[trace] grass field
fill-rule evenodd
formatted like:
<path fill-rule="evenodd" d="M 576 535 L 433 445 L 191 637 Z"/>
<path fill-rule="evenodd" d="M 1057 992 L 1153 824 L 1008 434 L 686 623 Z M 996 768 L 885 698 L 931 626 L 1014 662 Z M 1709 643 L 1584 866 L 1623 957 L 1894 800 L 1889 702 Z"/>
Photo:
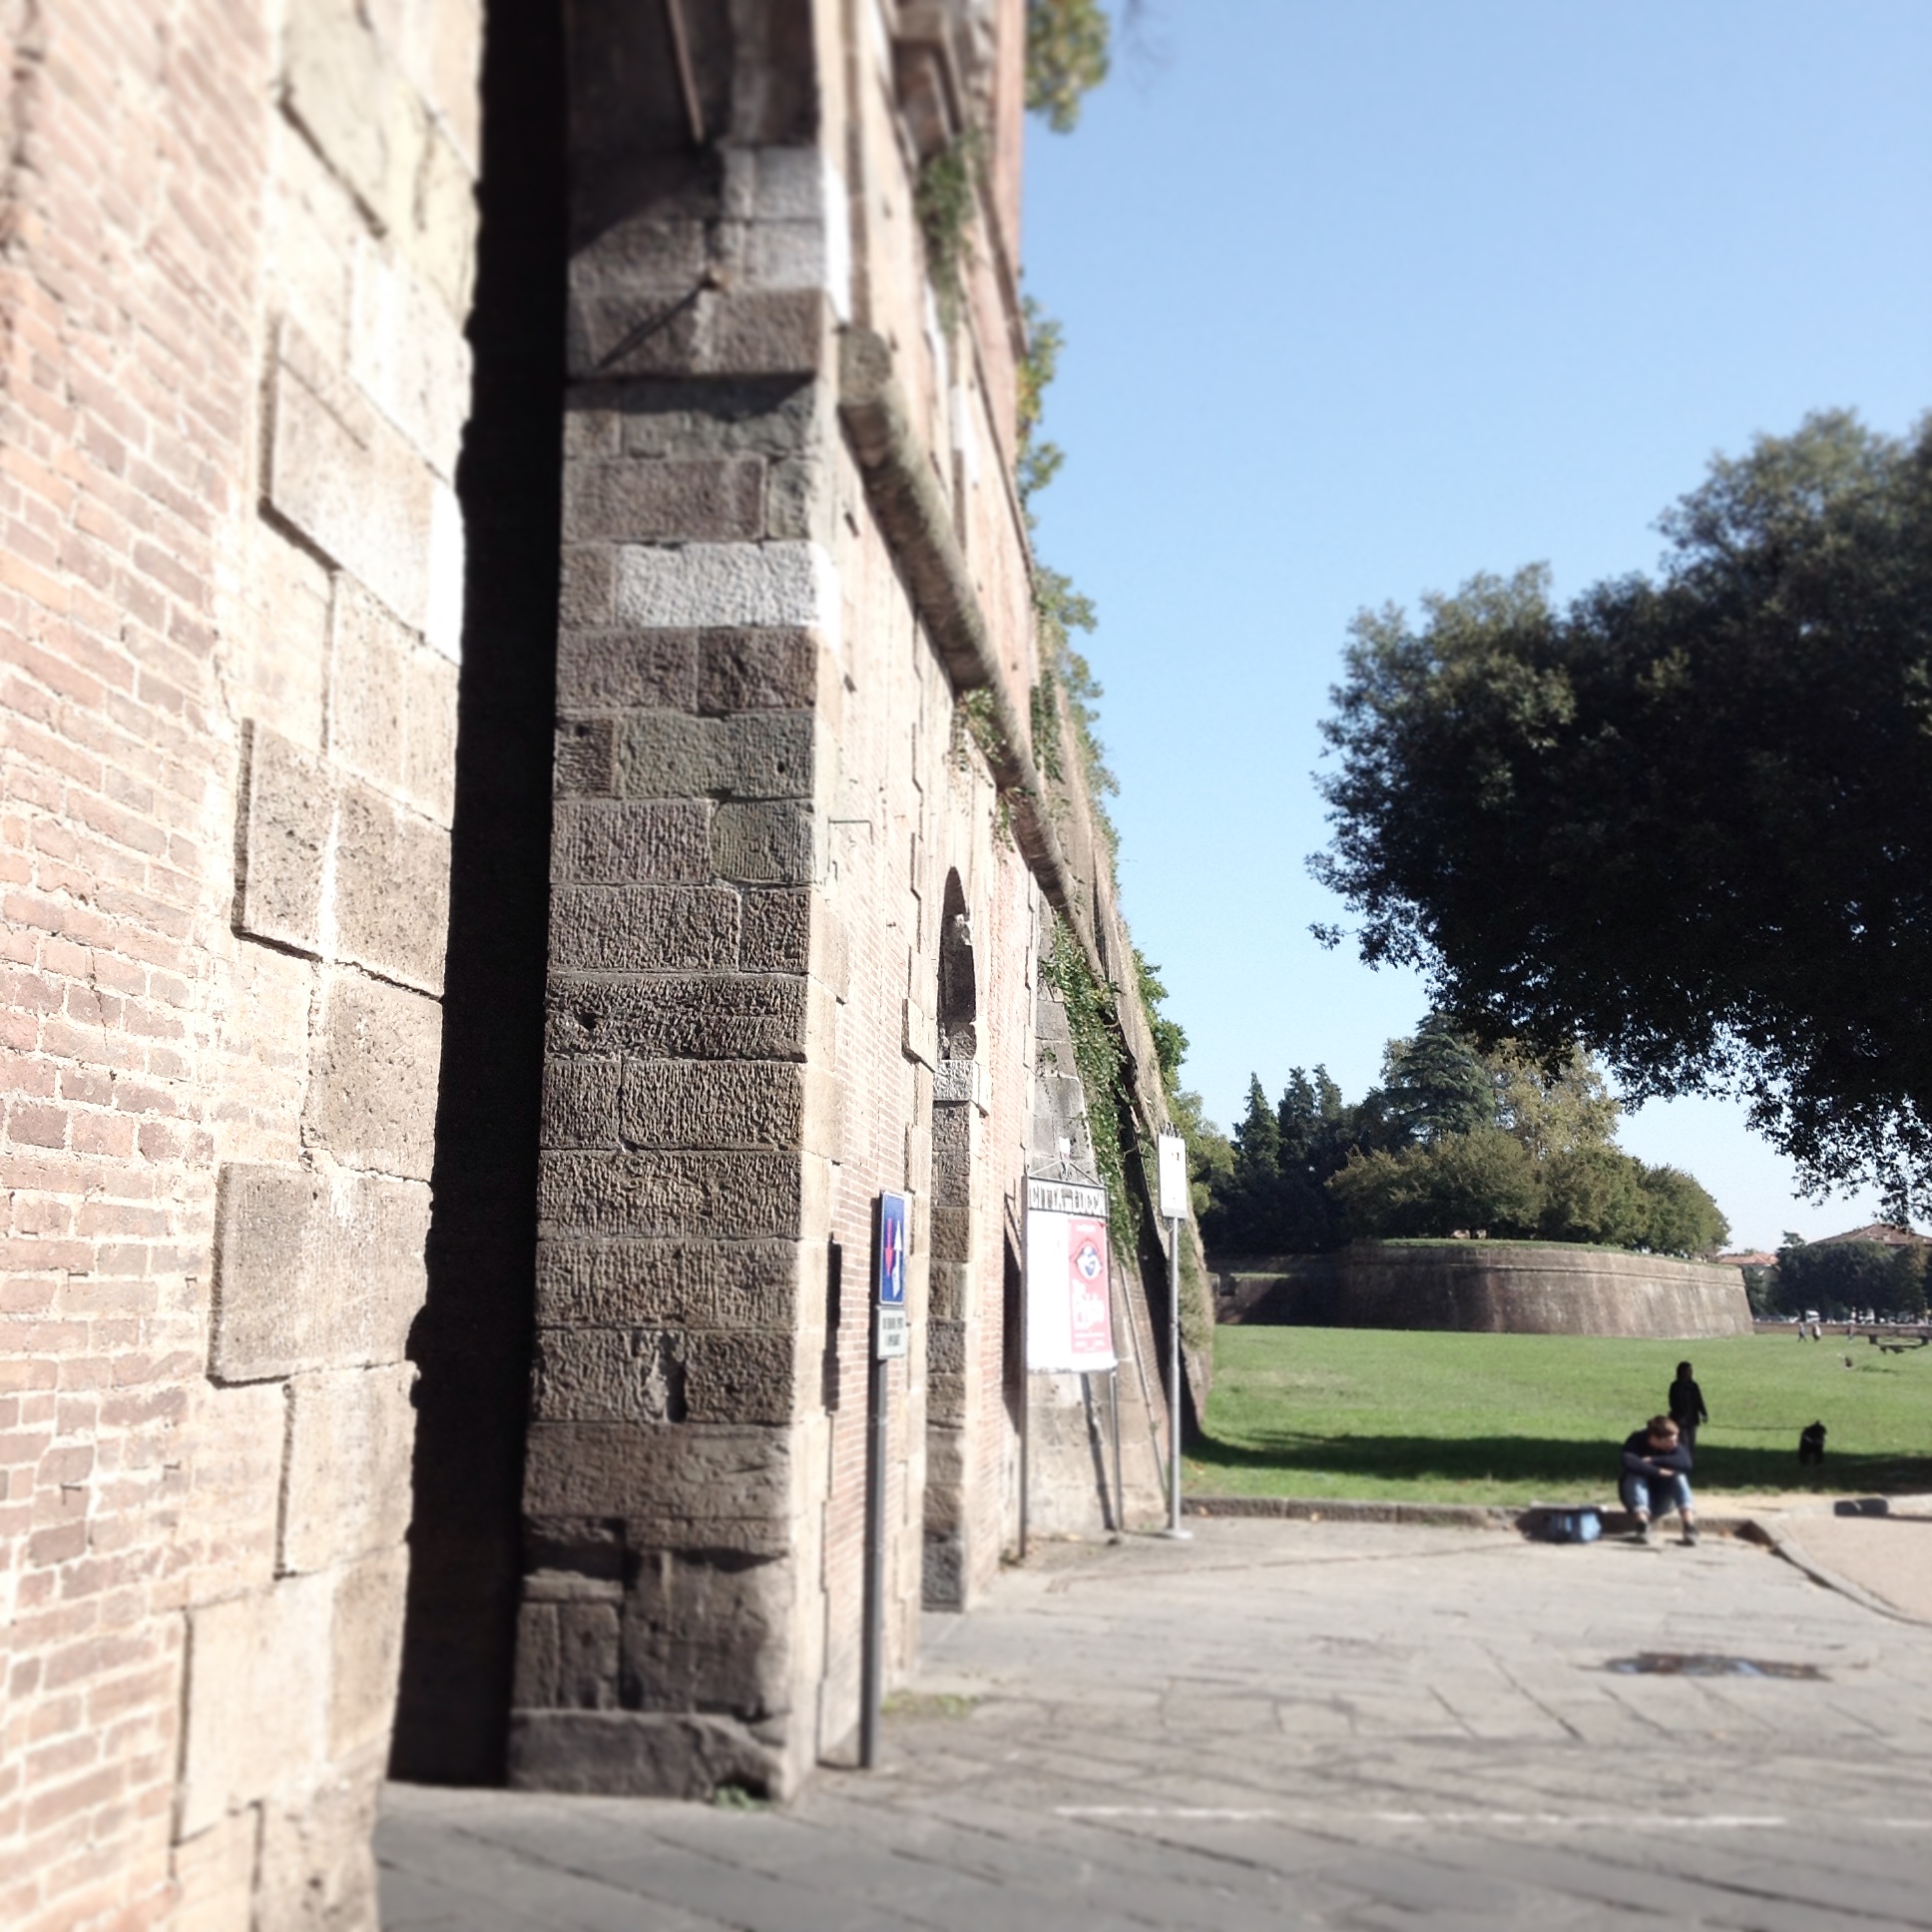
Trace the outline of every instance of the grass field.
<path fill-rule="evenodd" d="M 1713 1420 L 1698 1436 L 1693 1482 L 1700 1494 L 1811 1490 L 1838 1494 L 1932 1491 L 1932 1347 L 1898 1356 L 1843 1337 L 1800 1343 L 1789 1332 L 1694 1342 L 1225 1325 L 1216 1330 L 1215 1377 L 1205 1442 L 1186 1464 L 1190 1493 L 1501 1503 L 1611 1498 L 1622 1439 L 1663 1407 L 1678 1360 L 1690 1358 Z M 1824 1470 L 1799 1468 L 1797 1433 L 1816 1418 L 1829 1430 Z"/>

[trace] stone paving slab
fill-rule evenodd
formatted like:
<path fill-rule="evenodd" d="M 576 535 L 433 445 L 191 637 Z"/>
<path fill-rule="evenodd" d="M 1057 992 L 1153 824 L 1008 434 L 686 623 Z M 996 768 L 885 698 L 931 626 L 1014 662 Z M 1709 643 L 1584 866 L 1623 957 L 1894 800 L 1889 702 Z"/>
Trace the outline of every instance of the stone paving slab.
<path fill-rule="evenodd" d="M 929 1618 L 920 1678 L 885 1723 L 885 1764 L 874 1774 L 826 1770 L 787 1808 L 736 1811 L 644 1801 L 390 1787 L 378 1839 L 385 1932 L 672 1932 L 1092 1927 L 1100 1932 L 1509 1928 L 1717 1927 L 1769 1932 L 1932 1927 L 1932 1657 L 1923 1631 L 1824 1588 L 1766 1550 L 1718 1538 L 1698 1546 L 1542 1546 L 1501 1531 L 1201 1518 L 1193 1542 L 1047 1547 L 971 1618 Z M 1617 1662 L 1658 1652 L 1719 1653 L 1816 1670 L 1816 1678 L 1627 1676 Z M 1895 1536 L 1909 1523 L 1816 1518 Z"/>

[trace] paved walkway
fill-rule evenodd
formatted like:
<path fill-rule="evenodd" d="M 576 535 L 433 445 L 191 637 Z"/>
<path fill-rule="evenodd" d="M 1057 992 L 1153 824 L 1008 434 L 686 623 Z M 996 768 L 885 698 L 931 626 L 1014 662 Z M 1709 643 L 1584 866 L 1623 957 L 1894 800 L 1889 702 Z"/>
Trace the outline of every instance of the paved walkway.
<path fill-rule="evenodd" d="M 1003 1580 L 986 1611 L 931 1623 L 921 1682 L 886 1724 L 887 1766 L 871 1777 L 826 1771 L 783 1812 L 391 1787 L 379 1836 L 385 1932 L 868 1932 L 872 1928 L 1498 1928 L 1521 1927 L 1932 1928 L 1932 1648 L 1925 1631 L 1825 1589 L 1766 1551 L 1715 1538 L 1698 1548 L 1529 1545 L 1509 1533 L 1204 1519 L 1193 1543 L 1054 1550 Z M 1622 1668 L 1647 1653 L 1743 1656 L 1773 1675 L 1656 1676 Z"/>

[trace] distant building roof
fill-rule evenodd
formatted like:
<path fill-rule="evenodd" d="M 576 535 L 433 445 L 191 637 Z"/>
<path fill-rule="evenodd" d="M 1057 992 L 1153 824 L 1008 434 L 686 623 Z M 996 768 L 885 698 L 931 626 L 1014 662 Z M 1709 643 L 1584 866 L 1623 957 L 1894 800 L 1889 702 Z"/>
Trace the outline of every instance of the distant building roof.
<path fill-rule="evenodd" d="M 1763 1250 L 1752 1250 L 1719 1254 L 1715 1258 L 1716 1263 L 1738 1266 L 1767 1267 L 1775 1265 L 1777 1258 L 1775 1252 Z"/>
<path fill-rule="evenodd" d="M 1894 1246 L 1932 1246 L 1932 1238 L 1915 1232 L 1908 1227 L 1892 1223 L 1875 1222 L 1859 1228 L 1820 1238 L 1811 1245 L 1819 1245 L 1862 1241 Z"/>

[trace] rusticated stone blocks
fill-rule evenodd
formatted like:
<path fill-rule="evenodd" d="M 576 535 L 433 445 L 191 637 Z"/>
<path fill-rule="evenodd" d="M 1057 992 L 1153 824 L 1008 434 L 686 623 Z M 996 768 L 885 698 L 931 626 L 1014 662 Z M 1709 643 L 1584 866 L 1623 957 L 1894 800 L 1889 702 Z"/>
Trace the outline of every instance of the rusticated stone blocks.
<path fill-rule="evenodd" d="M 211 1372 L 218 1380 L 242 1382 L 283 1377 L 317 1369 L 399 1361 L 410 1320 L 422 1302 L 429 1202 L 427 1186 L 366 1174 L 325 1178 L 300 1170 L 233 1163 L 223 1171 L 218 1226 Z"/>
<path fill-rule="evenodd" d="M 409 1396 L 416 1370 L 407 1365 L 297 1375 L 289 1385 L 290 1410 L 279 1567 L 285 1572 L 313 1571 L 401 1545 L 410 1515 L 409 1471 L 415 1419 Z"/>

